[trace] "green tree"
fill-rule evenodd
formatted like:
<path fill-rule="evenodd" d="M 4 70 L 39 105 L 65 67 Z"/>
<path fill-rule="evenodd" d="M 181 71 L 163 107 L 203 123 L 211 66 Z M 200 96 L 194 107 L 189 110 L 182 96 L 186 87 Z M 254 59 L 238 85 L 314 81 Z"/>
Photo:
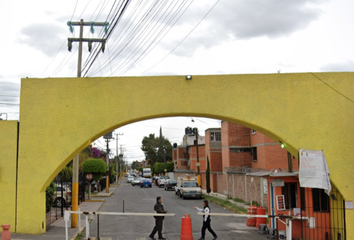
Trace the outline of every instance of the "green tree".
<path fill-rule="evenodd" d="M 157 162 L 161 162 L 163 163 L 166 157 L 166 161 L 172 160 L 172 144 L 160 133 L 160 137 L 155 137 L 155 134 L 149 134 L 149 136 L 145 136 L 142 141 L 142 145 L 141 149 L 144 153 L 145 155 L 145 159 L 148 160 L 150 165 L 152 166 Z"/>
<path fill-rule="evenodd" d="M 133 161 L 131 165 L 131 168 L 134 169 L 135 169 L 140 166 L 140 162 L 136 160 L 137 161 Z"/>
<path fill-rule="evenodd" d="M 106 164 L 102 159 L 98 159 L 92 158 L 91 159 L 87 159 L 82 165 L 82 171 L 87 174 L 87 173 L 91 173 L 93 175 L 93 179 L 89 182 L 91 183 L 93 180 L 97 181 L 101 180 L 103 174 L 104 175 L 105 175 L 107 170 Z M 91 196 L 91 187 L 89 187 L 89 200 Z"/>
<path fill-rule="evenodd" d="M 164 163 L 156 162 L 153 166 L 153 170 L 154 174 L 164 173 Z"/>
<path fill-rule="evenodd" d="M 174 170 L 174 163 L 172 162 L 168 162 L 170 163 L 166 163 L 166 166 L 167 172 L 173 172 Z"/>
<path fill-rule="evenodd" d="M 208 195 L 211 191 L 210 184 L 210 172 L 209 159 L 207 155 L 207 162 L 206 177 L 206 188 Z"/>
<path fill-rule="evenodd" d="M 93 175 L 93 179 L 91 179 L 97 181 L 101 180 L 103 174 L 104 175 L 105 175 L 107 170 L 106 163 L 101 159 L 90 158 L 85 161 L 82 166 L 82 169 L 84 173 L 92 173 Z"/>
<path fill-rule="evenodd" d="M 53 204 L 54 198 L 55 185 L 54 182 L 51 182 L 49 186 L 47 187 L 46 192 L 46 213 L 50 212 Z"/>

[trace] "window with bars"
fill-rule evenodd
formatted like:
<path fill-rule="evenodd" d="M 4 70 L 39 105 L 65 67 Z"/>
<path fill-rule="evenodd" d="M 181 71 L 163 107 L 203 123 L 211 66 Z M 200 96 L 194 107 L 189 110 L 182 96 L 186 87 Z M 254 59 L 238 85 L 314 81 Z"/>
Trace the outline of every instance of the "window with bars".
<path fill-rule="evenodd" d="M 329 198 L 327 194 L 325 193 L 323 189 L 319 189 L 313 188 L 315 189 L 312 189 L 313 198 L 313 202 L 314 212 L 329 212 L 330 207 L 329 204 Z"/>
<path fill-rule="evenodd" d="M 282 193 L 284 196 L 286 209 L 291 209 L 296 208 L 298 207 L 297 198 L 297 183 L 284 183 L 284 185 L 282 188 Z"/>

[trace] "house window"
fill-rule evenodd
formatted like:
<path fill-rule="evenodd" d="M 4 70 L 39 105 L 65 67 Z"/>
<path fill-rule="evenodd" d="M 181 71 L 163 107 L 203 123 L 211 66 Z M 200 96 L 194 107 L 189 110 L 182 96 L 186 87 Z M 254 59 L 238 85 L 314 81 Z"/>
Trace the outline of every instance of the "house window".
<path fill-rule="evenodd" d="M 257 160 L 257 147 L 253 147 L 251 148 L 251 152 L 253 159 L 253 161 L 256 162 Z"/>
<path fill-rule="evenodd" d="M 329 198 L 327 194 L 325 193 L 323 189 L 319 189 L 313 188 L 315 189 L 312 189 L 313 198 L 313 202 L 314 212 L 329 212 Z"/>
<path fill-rule="evenodd" d="M 211 142 L 214 142 L 221 141 L 221 132 L 210 132 Z"/>
<path fill-rule="evenodd" d="M 282 194 L 283 194 L 285 199 L 285 203 L 286 209 L 290 209 L 297 208 L 298 204 L 297 203 L 297 183 L 284 183 L 284 185 L 282 188 Z"/>
<path fill-rule="evenodd" d="M 306 193 L 305 188 L 301 188 L 300 186 L 300 192 L 301 206 L 301 210 L 304 210 L 305 212 L 306 206 Z"/>

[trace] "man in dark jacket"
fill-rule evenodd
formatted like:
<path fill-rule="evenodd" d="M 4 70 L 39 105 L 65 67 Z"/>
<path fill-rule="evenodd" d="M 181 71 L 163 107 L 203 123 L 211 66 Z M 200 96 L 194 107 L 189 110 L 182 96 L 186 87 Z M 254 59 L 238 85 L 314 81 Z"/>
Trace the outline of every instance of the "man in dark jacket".
<path fill-rule="evenodd" d="M 155 240 L 154 235 L 155 237 L 156 232 L 158 232 L 158 239 L 162 240 L 167 239 L 162 236 L 162 231 L 164 216 L 154 216 L 155 220 L 155 226 L 153 230 L 150 235 L 149 234 L 150 239 Z M 162 214 L 167 213 L 167 211 L 165 211 L 163 206 L 162 203 L 162 199 L 159 195 L 156 199 L 156 203 L 154 206 L 154 212 Z"/>

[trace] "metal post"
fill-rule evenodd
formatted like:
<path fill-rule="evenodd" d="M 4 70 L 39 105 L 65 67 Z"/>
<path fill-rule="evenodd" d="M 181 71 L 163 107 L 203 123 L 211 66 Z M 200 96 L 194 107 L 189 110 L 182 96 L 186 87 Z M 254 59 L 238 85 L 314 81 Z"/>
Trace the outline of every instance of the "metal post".
<path fill-rule="evenodd" d="M 99 237 L 99 214 L 97 214 L 97 240 L 101 239 Z"/>
<path fill-rule="evenodd" d="M 79 211 L 78 218 L 78 231 L 80 234 L 81 230 L 81 221 L 80 208 L 78 208 L 78 213 Z"/>
<path fill-rule="evenodd" d="M 167 176 L 166 162 L 166 150 L 167 149 L 163 148 L 164 156 L 164 168 L 165 176 Z"/>
<path fill-rule="evenodd" d="M 61 176 L 61 217 L 65 216 L 64 215 L 64 203 L 63 188 L 64 190 L 63 183 L 63 176 Z"/>
<path fill-rule="evenodd" d="M 79 163 L 79 153 L 73 160 L 73 175 L 72 194 L 72 211 L 77 211 L 78 209 L 78 181 Z M 72 214 L 71 217 L 71 227 L 73 228 L 77 228 L 78 226 L 78 214 Z"/>
<path fill-rule="evenodd" d="M 194 128 L 193 130 L 194 130 L 196 137 L 196 150 L 197 162 L 196 166 L 197 164 L 197 174 L 198 186 L 201 186 L 200 170 L 199 156 L 199 152 L 198 147 L 199 149 L 198 142 L 198 128 Z"/>
<path fill-rule="evenodd" d="M 86 239 L 90 239 L 89 236 L 89 226 L 88 215 L 85 215 L 85 219 L 86 233 Z"/>
<path fill-rule="evenodd" d="M 107 150 L 106 157 L 107 170 L 106 173 L 106 193 L 109 193 L 109 139 L 107 136 L 106 143 L 106 152 Z"/>
<path fill-rule="evenodd" d="M 118 134 L 114 134 L 116 135 L 116 182 L 118 185 L 118 178 L 119 180 L 118 175 L 118 166 L 119 162 L 118 147 Z"/>

